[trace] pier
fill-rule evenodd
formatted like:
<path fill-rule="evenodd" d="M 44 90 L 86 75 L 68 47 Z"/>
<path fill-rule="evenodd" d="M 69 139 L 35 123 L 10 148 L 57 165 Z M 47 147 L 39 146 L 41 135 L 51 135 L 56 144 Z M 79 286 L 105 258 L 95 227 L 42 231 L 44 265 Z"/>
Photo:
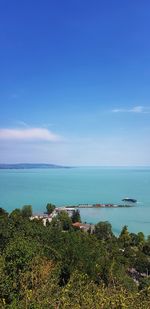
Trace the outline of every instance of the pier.
<path fill-rule="evenodd" d="M 76 209 L 81 208 L 124 208 L 133 207 L 133 205 L 129 204 L 104 204 L 99 203 L 97 204 L 82 204 L 65 206 L 65 208 L 75 209 L 78 208 Z"/>

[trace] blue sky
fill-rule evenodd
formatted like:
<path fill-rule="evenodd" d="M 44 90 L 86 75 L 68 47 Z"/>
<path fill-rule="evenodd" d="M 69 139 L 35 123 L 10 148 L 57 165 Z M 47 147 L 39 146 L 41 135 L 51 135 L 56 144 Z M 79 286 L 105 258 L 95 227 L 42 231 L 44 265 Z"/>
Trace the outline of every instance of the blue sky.
<path fill-rule="evenodd" d="M 150 34 L 150 1 L 138 0 L 108 0 L 104 1 L 74 0 L 55 1 L 43 0 L 22 1 L 0 0 L 0 159 L 0 163 L 33 162 L 44 162 L 73 165 L 150 165 Z"/>

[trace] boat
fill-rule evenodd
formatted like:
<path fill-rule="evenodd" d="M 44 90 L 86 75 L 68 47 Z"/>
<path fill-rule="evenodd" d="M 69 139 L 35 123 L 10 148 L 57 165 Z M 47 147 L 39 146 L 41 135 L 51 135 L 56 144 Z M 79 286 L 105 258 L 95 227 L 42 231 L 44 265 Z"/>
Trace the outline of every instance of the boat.
<path fill-rule="evenodd" d="M 135 203 L 138 201 L 136 199 L 130 198 L 127 197 L 127 198 L 122 199 L 122 201 Z"/>

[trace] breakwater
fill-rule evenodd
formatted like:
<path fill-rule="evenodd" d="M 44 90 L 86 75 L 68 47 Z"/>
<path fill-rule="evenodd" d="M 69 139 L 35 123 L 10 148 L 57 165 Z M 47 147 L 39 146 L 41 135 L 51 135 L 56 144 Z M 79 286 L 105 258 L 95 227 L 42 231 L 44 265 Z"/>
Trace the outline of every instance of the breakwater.
<path fill-rule="evenodd" d="M 99 204 L 80 204 L 76 205 L 64 206 L 67 208 L 123 208 L 132 207 L 135 205 L 131 204 L 133 205 L 129 204 L 111 204 L 113 203 L 109 204 L 103 204 L 99 203 L 101 204 L 97 203 Z"/>

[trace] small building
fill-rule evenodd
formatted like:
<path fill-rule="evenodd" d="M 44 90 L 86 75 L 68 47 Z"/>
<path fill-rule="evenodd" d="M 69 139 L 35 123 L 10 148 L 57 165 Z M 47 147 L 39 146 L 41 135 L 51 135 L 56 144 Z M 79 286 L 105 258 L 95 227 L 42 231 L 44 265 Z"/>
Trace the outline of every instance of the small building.
<path fill-rule="evenodd" d="M 51 222 L 53 217 L 52 215 L 44 214 L 35 214 L 37 215 L 32 215 L 30 218 L 31 221 L 35 219 L 37 220 L 41 220 L 42 221 L 44 226 L 46 226 L 47 221 L 48 222 Z"/>
<path fill-rule="evenodd" d="M 94 225 L 92 224 L 83 223 L 79 222 L 76 222 L 72 224 L 72 226 L 80 229 L 81 230 L 86 231 L 84 232 L 89 232 L 89 230 L 92 234 L 94 231 Z"/>

